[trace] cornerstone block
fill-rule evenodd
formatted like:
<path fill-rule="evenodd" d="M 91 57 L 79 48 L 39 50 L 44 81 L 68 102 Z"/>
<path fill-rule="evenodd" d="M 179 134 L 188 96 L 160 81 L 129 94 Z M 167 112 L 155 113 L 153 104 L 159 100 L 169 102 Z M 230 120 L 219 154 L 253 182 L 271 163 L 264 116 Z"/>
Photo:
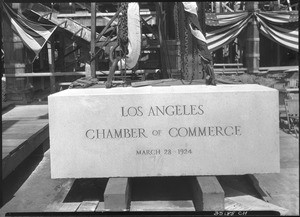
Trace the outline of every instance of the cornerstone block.
<path fill-rule="evenodd" d="M 51 173 L 51 178 L 78 178 L 111 177 L 173 176 L 220 175 L 235 175 L 257 173 L 274 173 L 279 172 L 279 114 L 278 91 L 274 89 L 258 85 L 222 85 L 214 86 L 198 85 L 154 87 L 124 87 L 108 89 L 101 88 L 81 89 L 68 89 L 49 96 L 49 114 Z"/>

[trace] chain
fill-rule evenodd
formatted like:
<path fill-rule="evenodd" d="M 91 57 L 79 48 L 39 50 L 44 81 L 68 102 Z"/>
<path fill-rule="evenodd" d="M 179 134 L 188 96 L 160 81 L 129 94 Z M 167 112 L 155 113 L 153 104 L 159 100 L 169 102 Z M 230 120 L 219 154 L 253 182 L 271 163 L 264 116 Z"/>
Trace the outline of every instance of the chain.
<path fill-rule="evenodd" d="M 175 2 L 174 11 L 175 22 L 176 28 L 176 40 L 179 40 L 179 25 L 178 10 L 178 4 L 179 3 Z M 180 52 L 180 51 L 178 48 L 179 52 Z"/>
<path fill-rule="evenodd" d="M 192 42 L 192 46 L 193 44 L 192 49 L 192 72 L 189 84 L 191 84 L 194 78 L 195 72 L 195 57 L 197 54 L 194 43 L 195 41 L 193 37 Z"/>
<path fill-rule="evenodd" d="M 179 25 L 178 10 L 179 10 L 178 6 L 178 2 L 175 2 L 174 9 L 174 18 L 175 22 L 176 36 L 176 42 L 179 41 L 180 41 Z M 183 79 L 183 72 L 182 74 L 183 66 L 183 56 L 181 54 L 181 45 L 182 47 L 181 42 L 177 48 L 177 57 L 180 57 L 180 61 L 179 65 L 180 64 L 179 68 L 180 74 L 181 79 Z"/>
<path fill-rule="evenodd" d="M 189 74 L 188 59 L 189 49 L 188 51 L 189 39 L 188 29 L 187 26 L 188 28 L 188 23 L 186 17 L 184 19 L 184 25 L 185 23 L 184 28 L 184 64 L 185 74 L 185 78 L 187 79 L 189 78 Z"/>
<path fill-rule="evenodd" d="M 128 53 L 128 24 L 127 15 L 128 3 L 124 2 L 123 2 L 118 5 L 122 8 L 121 11 L 122 15 L 119 16 L 118 27 L 119 27 L 118 36 L 118 43 L 121 49 L 121 58 L 125 60 L 125 65 L 123 68 L 122 65 L 122 60 L 120 64 L 121 66 L 121 70 L 122 80 L 124 84 L 126 79 L 126 56 Z"/>
<path fill-rule="evenodd" d="M 187 18 L 186 18 L 183 13 L 183 17 L 182 17 L 184 25 L 183 24 L 184 32 L 183 40 L 179 42 L 185 41 L 182 43 L 180 43 L 180 49 L 178 49 L 178 56 L 180 56 L 180 61 L 181 69 L 180 67 L 181 82 L 184 84 L 183 80 L 186 79 L 186 80 L 190 78 L 189 85 L 192 82 L 194 74 L 192 71 L 192 76 L 189 76 L 189 62 L 188 58 L 189 50 L 189 40 L 188 27 L 188 23 Z M 174 13 L 176 25 L 176 39 L 181 39 L 180 36 L 179 31 L 179 21 L 178 10 L 179 12 L 178 2 L 175 2 L 175 9 Z M 194 53 L 193 54 L 192 52 L 193 57 L 192 58 L 192 62 L 193 70 L 194 72 L 195 70 L 194 57 Z M 193 53 L 194 51 L 194 49 L 193 47 Z"/>
<path fill-rule="evenodd" d="M 120 3 L 121 11 L 122 15 L 119 16 L 119 20 L 118 25 L 119 29 L 118 34 L 118 42 L 125 56 L 128 52 L 128 47 L 127 49 L 128 41 L 128 30 L 127 19 L 127 15 L 128 3 L 124 2 Z"/>

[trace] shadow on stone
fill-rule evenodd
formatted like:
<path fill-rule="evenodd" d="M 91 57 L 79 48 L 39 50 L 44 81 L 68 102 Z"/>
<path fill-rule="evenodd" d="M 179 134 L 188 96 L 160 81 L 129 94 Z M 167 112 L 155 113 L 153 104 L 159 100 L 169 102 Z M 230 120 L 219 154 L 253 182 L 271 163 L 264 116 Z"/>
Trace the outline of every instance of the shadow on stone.
<path fill-rule="evenodd" d="M 80 202 L 90 200 L 99 200 L 97 201 L 103 202 L 104 200 L 103 195 L 107 184 L 108 178 L 92 178 L 90 179 L 76 179 L 73 184 L 70 190 L 65 198 L 63 202 L 65 203 L 68 202 Z"/>
<path fill-rule="evenodd" d="M 19 189 L 26 181 L 39 164 L 42 160 L 44 156 L 40 153 L 41 151 L 42 150 L 38 149 L 35 151 L 28 157 L 8 176 L 2 181 L 2 188 L 3 196 L 2 203 L 3 203 L 1 207 L 3 206 L 13 198 L 15 194 Z"/>
<path fill-rule="evenodd" d="M 38 119 L 49 119 L 49 118 L 48 114 L 44 114 L 46 115 L 39 116 Z"/>
<path fill-rule="evenodd" d="M 20 120 L 3 120 L 2 123 L 2 132 L 6 131 L 8 129 Z"/>
<path fill-rule="evenodd" d="M 191 189 L 189 183 L 189 177 L 144 177 L 140 178 L 132 178 L 132 188 L 131 201 L 147 201 L 164 200 L 168 201 L 177 200 L 189 200 L 192 198 Z"/>

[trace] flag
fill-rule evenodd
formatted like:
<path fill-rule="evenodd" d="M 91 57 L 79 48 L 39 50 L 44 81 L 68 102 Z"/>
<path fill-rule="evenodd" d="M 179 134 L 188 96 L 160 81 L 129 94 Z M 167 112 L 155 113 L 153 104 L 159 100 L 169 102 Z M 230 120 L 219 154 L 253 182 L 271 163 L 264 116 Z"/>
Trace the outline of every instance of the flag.
<path fill-rule="evenodd" d="M 199 50 L 200 54 L 201 57 L 205 60 L 209 62 L 212 61 L 212 56 L 208 48 L 206 37 L 204 35 L 201 29 L 200 24 L 198 19 L 197 6 L 196 2 L 182 2 L 188 23 L 190 30 L 192 34 L 197 40 L 197 46 Z"/>
<path fill-rule="evenodd" d="M 236 13 L 220 14 L 212 13 L 208 13 L 207 16 L 207 22 L 206 20 L 207 28 L 207 42 L 209 50 L 214 51 L 215 51 L 234 40 L 241 32 L 244 28 L 246 28 L 248 23 L 251 18 L 252 17 L 250 13 L 246 12 L 238 12 Z"/>
<path fill-rule="evenodd" d="M 47 41 L 55 30 L 57 26 L 34 22 L 28 19 L 22 15 L 17 13 L 5 3 L 1 0 L 3 10 L 7 16 L 6 18 L 11 25 L 14 32 L 20 37 L 22 41 L 28 48 L 34 52 L 34 57 L 32 61 L 30 62 L 33 62 Z"/>

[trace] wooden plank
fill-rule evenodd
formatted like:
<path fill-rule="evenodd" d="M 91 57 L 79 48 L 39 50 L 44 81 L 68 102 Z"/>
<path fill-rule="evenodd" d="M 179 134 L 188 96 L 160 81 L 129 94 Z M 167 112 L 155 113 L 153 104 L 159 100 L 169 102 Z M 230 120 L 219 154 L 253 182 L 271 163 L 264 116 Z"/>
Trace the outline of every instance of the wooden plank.
<path fill-rule="evenodd" d="M 93 78 L 97 77 L 96 76 L 96 58 L 94 58 L 95 56 L 95 52 L 96 34 L 96 4 L 95 2 L 91 2 L 91 31 L 90 48 L 90 52 L 92 61 L 91 61 L 90 65 L 91 70 L 91 74 L 89 76 L 87 72 L 86 75 L 87 77 L 90 76 Z"/>
<path fill-rule="evenodd" d="M 20 133 L 20 139 L 23 138 L 27 138 L 27 139 L 36 134 L 41 130 L 45 128 L 49 124 L 45 124 L 41 125 L 36 125 L 38 126 L 32 125 L 27 125 L 23 126 L 21 125 L 13 126 L 9 128 L 2 132 L 2 133 L 5 137 L 6 134 L 9 140 L 10 135 L 14 135 L 18 136 L 16 134 Z M 25 137 L 21 137 L 21 134 L 25 135 L 23 136 Z M 5 138 L 4 136 L 3 138 Z"/>
<path fill-rule="evenodd" d="M 11 102 L 2 102 L 2 112 L 6 109 L 11 108 L 9 107 L 14 107 L 15 105 L 15 103 Z"/>
<path fill-rule="evenodd" d="M 13 155 L 9 155 L 5 156 L 2 160 L 2 179 L 6 178 L 20 163 L 24 160 L 40 145 L 49 137 L 49 130 L 48 126 L 42 129 L 37 135 L 32 137 L 29 139 L 15 150 Z"/>
<path fill-rule="evenodd" d="M 36 132 L 36 130 L 34 131 L 32 131 L 24 133 L 10 132 L 5 132 L 2 134 L 2 138 L 3 140 L 10 139 L 24 139 L 26 140 L 30 138 L 33 134 L 33 132 Z M 4 141 L 3 146 L 6 146 L 5 142 Z"/>
<path fill-rule="evenodd" d="M 4 154 L 6 156 L 11 155 L 17 150 L 19 146 L 9 146 L 5 147 L 2 147 L 2 154 Z"/>
<path fill-rule="evenodd" d="M 44 123 L 40 124 L 36 123 L 38 124 L 17 124 L 10 126 L 6 126 L 2 127 L 2 135 L 19 134 L 32 134 L 32 135 L 41 129 L 42 129 L 48 125 L 48 123 Z"/>
<path fill-rule="evenodd" d="M 47 212 L 56 212 L 60 210 L 63 211 L 64 208 L 61 206 L 67 206 L 63 204 L 69 203 L 68 202 L 64 202 L 65 200 L 65 199 L 69 193 L 69 192 L 72 187 L 75 180 L 76 179 L 65 179 L 65 180 L 62 184 L 60 189 L 54 198 L 49 203 L 44 211 Z M 45 155 L 49 156 L 49 152 Z M 49 170 L 50 170 L 50 165 L 48 166 Z M 50 179 L 52 183 L 53 180 L 54 179 Z"/>
<path fill-rule="evenodd" d="M 299 66 L 269 66 L 267 67 L 259 67 L 259 70 L 262 71 L 268 70 L 269 72 L 272 71 L 278 71 L 291 70 L 289 71 L 295 70 L 299 70 Z"/>
<path fill-rule="evenodd" d="M 16 106 L 14 109 L 3 115 L 2 116 L 2 120 L 6 121 L 9 120 L 35 120 L 35 119 L 39 120 L 48 119 L 48 105 L 23 105 L 21 106 Z"/>
<path fill-rule="evenodd" d="M 8 74 L 3 74 L 4 77 L 42 77 L 61 76 L 82 76 L 86 75 L 86 72 L 84 71 L 79 71 L 75 72 L 59 72 L 55 73 L 47 72 L 29 73 Z M 140 75 L 138 74 L 156 73 L 158 69 L 140 69 L 135 71 L 135 74 Z M 96 75 L 108 75 L 109 73 L 109 71 L 96 71 Z M 121 71 L 120 70 L 116 70 L 115 73 L 115 75 L 120 75 L 121 73 Z M 126 70 L 126 74 L 130 75 L 131 73 L 132 75 L 132 70 Z"/>
<path fill-rule="evenodd" d="M 2 147 L 16 147 L 23 143 L 24 143 L 28 140 L 26 139 L 3 139 L 2 142 Z"/>
<path fill-rule="evenodd" d="M 47 7 L 41 4 L 36 3 L 33 7 L 32 6 L 31 12 L 39 16 L 44 16 L 44 18 L 55 24 L 60 26 L 61 27 L 74 34 L 75 33 L 82 29 L 82 33 L 79 37 L 86 41 L 90 43 L 91 37 L 91 30 L 85 26 L 82 25 L 71 19 L 65 19 L 59 18 L 57 17 L 58 13 L 57 11 L 54 11 Z M 106 37 L 102 36 L 100 41 L 105 41 Z M 66 22 L 66 24 L 59 25 L 63 22 Z M 96 37 L 98 37 L 99 33 L 96 33 Z M 48 16 L 46 15 L 49 14 Z"/>
<path fill-rule="evenodd" d="M 96 212 L 101 212 L 105 211 L 104 205 L 104 201 L 99 201 L 98 205 L 95 211 Z"/>
<path fill-rule="evenodd" d="M 270 196 L 266 190 L 259 182 L 255 175 L 254 173 L 254 175 L 250 174 L 248 174 L 247 177 L 248 178 L 250 182 L 257 191 L 263 200 L 267 202 L 271 202 L 272 200 Z"/>
<path fill-rule="evenodd" d="M 2 123 L 2 127 L 8 125 L 12 126 L 13 125 L 39 125 L 48 124 L 48 119 L 27 119 L 23 120 L 3 120 Z M 13 122 L 13 124 L 11 123 L 9 122 Z"/>
<path fill-rule="evenodd" d="M 11 120 L 13 121 L 9 122 L 10 121 L 3 123 L 2 128 L 2 132 L 4 131 L 3 128 L 6 130 L 10 130 L 10 128 L 22 127 L 26 127 L 30 128 L 31 126 L 42 127 L 48 124 L 48 120 L 46 119 L 41 120 L 37 119 L 38 120 L 21 120 L 17 121 Z"/>
<path fill-rule="evenodd" d="M 130 203 L 130 183 L 129 178 L 110 178 L 107 184 L 104 194 L 104 206 L 106 210 L 115 211 L 125 211 L 129 209 Z"/>
<path fill-rule="evenodd" d="M 51 36 L 49 41 L 48 39 L 47 45 L 48 55 L 48 62 L 49 68 L 51 73 L 55 73 L 55 65 L 54 54 L 53 39 Z M 55 76 L 51 76 L 50 79 L 50 93 L 55 93 L 56 91 L 56 81 Z"/>
<path fill-rule="evenodd" d="M 66 202 L 68 203 L 63 203 L 61 207 L 60 207 L 58 211 L 61 212 L 75 212 L 78 208 L 80 206 L 80 202 Z"/>
<path fill-rule="evenodd" d="M 230 66 L 234 66 L 239 67 L 244 65 L 241 63 L 216 63 L 215 62 L 214 67 L 221 67 Z"/>
<path fill-rule="evenodd" d="M 2 137 L 5 141 L 7 138 L 8 145 L 11 143 L 10 139 L 19 139 L 23 140 L 24 139 L 28 141 L 30 143 L 32 139 L 39 135 L 39 133 L 45 130 L 48 130 L 48 124 L 44 124 L 41 126 L 36 126 L 28 125 L 31 127 L 14 127 L 10 128 L 4 132 L 3 131 Z M 4 141 L 3 146 L 6 146 L 6 144 Z M 22 143 L 18 144 L 21 145 L 21 144 Z"/>
<path fill-rule="evenodd" d="M 99 201 L 83 201 L 80 205 L 77 210 L 77 212 L 94 212 L 96 209 L 98 205 Z"/>
<path fill-rule="evenodd" d="M 195 208 L 192 200 L 171 200 L 165 201 L 159 200 L 157 201 L 131 201 L 130 211 L 177 211 L 195 211 Z"/>
<path fill-rule="evenodd" d="M 213 211 L 224 210 L 224 192 L 220 184 L 215 176 L 200 176 L 198 177 L 192 177 L 191 179 L 191 183 L 193 194 L 193 198 L 194 204 L 196 211 Z"/>
<path fill-rule="evenodd" d="M 228 197 L 225 198 L 225 202 L 226 206 L 225 206 L 224 210 L 231 211 L 241 211 L 239 212 L 246 211 L 270 211 L 270 210 L 279 212 L 282 216 L 288 215 L 288 210 L 285 208 L 269 203 L 257 198 L 250 195 L 245 195 L 244 196 L 242 192 L 240 192 L 240 196 Z"/>

